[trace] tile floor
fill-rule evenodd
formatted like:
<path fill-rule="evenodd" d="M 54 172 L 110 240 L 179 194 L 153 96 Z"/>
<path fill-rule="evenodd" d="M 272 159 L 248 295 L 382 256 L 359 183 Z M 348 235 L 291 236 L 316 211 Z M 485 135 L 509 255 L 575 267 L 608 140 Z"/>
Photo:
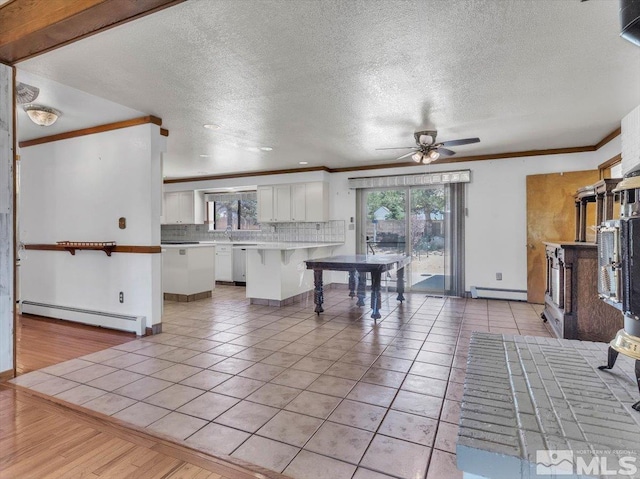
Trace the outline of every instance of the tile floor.
<path fill-rule="evenodd" d="M 15 383 L 173 438 L 203 451 L 217 455 L 228 455 L 298 479 L 329 477 L 333 479 L 451 479 L 463 477 L 455 465 L 455 447 L 468 344 L 472 330 L 550 336 L 539 317 L 539 307 L 527 303 L 430 297 L 413 292 L 401 306 L 392 294 L 383 297 L 382 319 L 374 323 L 367 308 L 358 308 L 342 289 L 325 292 L 325 313 L 318 317 L 313 312 L 312 299 L 284 308 L 250 305 L 244 297 L 244 288 L 225 286 L 216 288 L 213 298 L 190 303 L 165 303 L 162 334 L 134 341 L 17 377 Z"/>

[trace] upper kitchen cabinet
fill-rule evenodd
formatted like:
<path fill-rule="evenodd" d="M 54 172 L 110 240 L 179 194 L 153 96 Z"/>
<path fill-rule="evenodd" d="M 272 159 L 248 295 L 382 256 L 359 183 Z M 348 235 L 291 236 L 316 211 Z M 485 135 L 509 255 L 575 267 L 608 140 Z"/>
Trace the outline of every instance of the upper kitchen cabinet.
<path fill-rule="evenodd" d="M 258 222 L 263 223 L 286 222 L 323 222 L 329 220 L 329 190 L 328 183 L 322 182 L 312 182 L 308 183 L 289 184 L 269 186 L 260 186 L 257 191 L 258 205 Z"/>
<path fill-rule="evenodd" d="M 306 198 L 305 213 L 306 218 L 305 221 L 312 222 L 322 222 L 329 221 L 329 185 L 325 182 L 312 182 L 305 184 L 305 194 Z"/>
<path fill-rule="evenodd" d="M 272 186 L 259 186 L 257 189 L 257 215 L 258 223 L 269 223 L 274 221 L 274 191 Z"/>
<path fill-rule="evenodd" d="M 204 198 L 202 193 L 194 191 L 182 191 L 180 192 L 168 192 L 164 194 L 163 224 L 204 224 Z"/>

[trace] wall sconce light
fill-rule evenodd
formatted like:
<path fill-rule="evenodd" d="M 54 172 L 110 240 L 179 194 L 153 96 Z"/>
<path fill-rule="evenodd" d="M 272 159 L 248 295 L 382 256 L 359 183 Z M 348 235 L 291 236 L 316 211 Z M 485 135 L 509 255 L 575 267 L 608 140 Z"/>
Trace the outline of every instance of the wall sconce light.
<path fill-rule="evenodd" d="M 32 104 L 26 104 L 23 108 L 31 120 L 36 124 L 42 126 L 50 126 L 55 123 L 58 118 L 62 113 L 58 110 L 48 107 L 40 105 Z"/>

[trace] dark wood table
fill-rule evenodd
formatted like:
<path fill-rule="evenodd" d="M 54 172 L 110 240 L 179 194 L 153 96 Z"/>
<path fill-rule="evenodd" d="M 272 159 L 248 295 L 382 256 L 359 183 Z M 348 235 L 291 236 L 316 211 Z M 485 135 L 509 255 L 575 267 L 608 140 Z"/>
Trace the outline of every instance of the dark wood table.
<path fill-rule="evenodd" d="M 366 274 L 370 272 L 372 281 L 371 296 L 372 319 L 380 319 L 381 291 L 381 273 L 397 268 L 397 301 L 404 301 L 404 267 L 410 263 L 411 258 L 404 255 L 342 255 L 305 261 L 307 269 L 312 269 L 314 273 L 314 295 L 315 311 L 318 315 L 325 310 L 322 308 L 323 298 L 323 270 L 340 271 L 345 271 L 349 273 L 349 297 L 355 297 L 357 289 L 358 306 L 364 306 L 366 282 Z"/>

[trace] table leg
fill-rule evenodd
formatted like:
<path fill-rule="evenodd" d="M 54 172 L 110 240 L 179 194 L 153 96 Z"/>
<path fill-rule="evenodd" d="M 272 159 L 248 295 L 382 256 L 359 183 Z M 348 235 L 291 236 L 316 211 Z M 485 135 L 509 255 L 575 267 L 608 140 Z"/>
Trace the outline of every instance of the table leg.
<path fill-rule="evenodd" d="M 397 296 L 397 300 L 401 302 L 405 300 L 405 298 L 403 294 L 404 292 L 404 267 L 397 270 L 397 290 L 398 294 Z"/>
<path fill-rule="evenodd" d="M 358 299 L 356 305 L 359 306 L 363 306 L 365 305 L 364 301 L 365 297 L 366 283 L 366 272 L 362 271 L 358 271 L 357 274 L 358 278 L 357 279 L 357 297 Z"/>
<path fill-rule="evenodd" d="M 349 278 L 348 282 L 349 286 L 349 297 L 352 298 L 356 295 L 355 294 L 356 284 L 355 271 L 349 271 Z"/>
<path fill-rule="evenodd" d="M 316 306 L 314 311 L 319 315 L 320 313 L 324 311 L 322 307 L 323 299 L 323 271 L 319 269 L 314 269 L 314 302 Z"/>
<path fill-rule="evenodd" d="M 371 274 L 372 281 L 371 294 L 371 303 L 372 313 L 371 317 L 375 320 L 382 318 L 379 311 L 381 304 L 381 271 L 372 271 Z"/>

